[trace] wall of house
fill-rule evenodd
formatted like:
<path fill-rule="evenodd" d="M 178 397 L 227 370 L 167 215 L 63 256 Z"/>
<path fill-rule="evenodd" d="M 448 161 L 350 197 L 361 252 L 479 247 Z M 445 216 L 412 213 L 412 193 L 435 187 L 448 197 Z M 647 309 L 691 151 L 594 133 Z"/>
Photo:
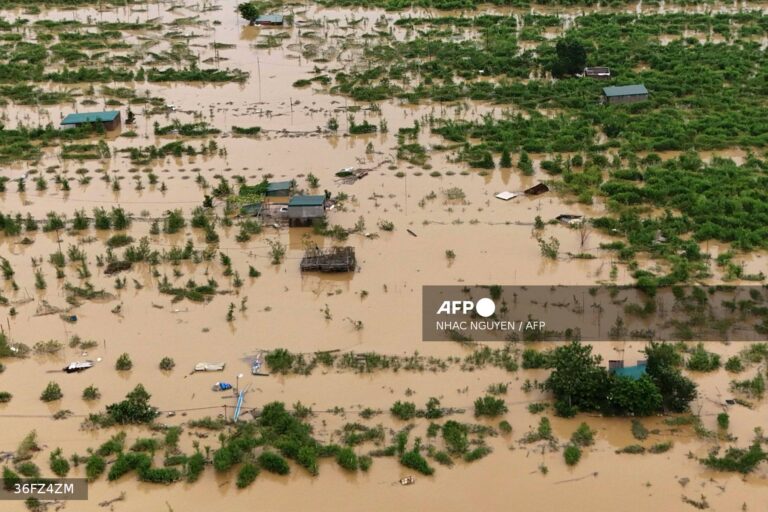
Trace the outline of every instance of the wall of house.
<path fill-rule="evenodd" d="M 641 95 L 632 95 L 611 97 L 607 97 L 607 102 L 612 104 L 632 103 L 642 101 L 649 99 L 647 94 L 643 94 Z"/>
<path fill-rule="evenodd" d="M 288 217 L 291 219 L 308 219 L 321 218 L 325 215 L 324 206 L 292 206 L 288 208 Z"/>

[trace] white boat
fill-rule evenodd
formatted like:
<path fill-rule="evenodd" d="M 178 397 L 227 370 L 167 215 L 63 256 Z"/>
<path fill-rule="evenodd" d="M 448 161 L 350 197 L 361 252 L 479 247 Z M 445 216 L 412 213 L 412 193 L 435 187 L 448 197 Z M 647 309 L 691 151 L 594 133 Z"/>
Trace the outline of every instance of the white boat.
<path fill-rule="evenodd" d="M 408 486 L 406 485 L 411 485 L 415 483 L 415 478 L 412 476 L 407 476 L 399 480 L 401 485 Z"/>
<path fill-rule="evenodd" d="M 74 373 L 83 371 L 90 368 L 94 365 L 94 362 L 90 360 L 80 361 L 71 362 L 70 364 L 63 368 L 63 371 L 67 373 Z"/>
<path fill-rule="evenodd" d="M 199 372 L 223 371 L 225 367 L 225 363 L 218 362 L 214 363 L 201 362 L 195 365 L 194 371 Z"/>
<path fill-rule="evenodd" d="M 263 365 L 262 354 L 260 351 L 255 357 L 251 365 L 251 371 L 252 375 L 259 375 L 262 365 Z"/>

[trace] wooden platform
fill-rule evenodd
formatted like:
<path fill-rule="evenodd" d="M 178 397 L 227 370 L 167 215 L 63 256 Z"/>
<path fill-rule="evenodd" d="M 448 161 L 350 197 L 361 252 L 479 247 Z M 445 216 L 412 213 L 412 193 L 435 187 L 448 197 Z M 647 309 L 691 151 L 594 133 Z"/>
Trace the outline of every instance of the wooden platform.
<path fill-rule="evenodd" d="M 301 261 L 300 267 L 302 272 L 311 272 L 315 271 L 324 272 L 347 272 L 354 271 L 356 267 L 356 261 L 354 247 L 334 247 L 325 250 L 317 248 L 308 249 Z"/>

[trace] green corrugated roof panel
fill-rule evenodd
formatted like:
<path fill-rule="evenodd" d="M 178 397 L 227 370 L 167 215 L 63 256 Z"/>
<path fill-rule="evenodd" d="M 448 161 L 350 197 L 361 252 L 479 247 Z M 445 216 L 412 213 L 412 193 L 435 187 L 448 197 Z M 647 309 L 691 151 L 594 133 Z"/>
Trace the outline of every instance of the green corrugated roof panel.
<path fill-rule="evenodd" d="M 66 116 L 61 123 L 63 125 L 74 124 L 78 124 L 90 122 L 110 122 L 116 119 L 119 115 L 119 111 L 106 111 L 102 112 L 72 113 Z"/>
<path fill-rule="evenodd" d="M 636 95 L 641 95 L 648 94 L 648 90 L 646 88 L 643 84 L 639 84 L 635 85 L 619 86 L 614 86 L 604 87 L 603 90 L 605 96 L 610 97 L 631 96 Z"/>
<path fill-rule="evenodd" d="M 282 181 L 278 182 L 269 182 L 267 189 L 268 192 L 287 191 L 291 189 L 293 182 L 291 181 Z"/>
<path fill-rule="evenodd" d="M 284 22 L 284 16 L 279 14 L 268 14 L 266 15 L 262 15 L 255 19 L 254 22 L 255 24 L 266 23 L 276 23 L 280 24 Z"/>
<path fill-rule="evenodd" d="M 295 196 L 290 198 L 289 203 L 289 207 L 316 206 L 322 206 L 325 200 L 325 196 L 321 195 L 306 195 L 302 196 Z"/>
<path fill-rule="evenodd" d="M 642 376 L 646 374 L 646 364 L 614 369 L 613 372 L 615 375 L 620 376 L 627 377 L 631 379 L 636 380 L 640 379 Z"/>

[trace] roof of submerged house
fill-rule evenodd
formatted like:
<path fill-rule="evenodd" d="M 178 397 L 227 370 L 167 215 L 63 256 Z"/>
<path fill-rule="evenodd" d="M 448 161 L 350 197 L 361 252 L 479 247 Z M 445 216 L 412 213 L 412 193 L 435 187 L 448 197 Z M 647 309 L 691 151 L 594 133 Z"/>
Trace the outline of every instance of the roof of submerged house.
<path fill-rule="evenodd" d="M 62 125 L 75 124 L 80 124 L 90 122 L 110 122 L 116 119 L 119 115 L 119 111 L 105 111 L 101 112 L 72 113 L 70 113 L 61 122 Z"/>
<path fill-rule="evenodd" d="M 271 182 L 268 184 L 267 189 L 268 192 L 286 191 L 291 189 L 293 185 L 293 181 L 289 180 L 290 181 Z"/>
<path fill-rule="evenodd" d="M 635 380 L 639 379 L 646 374 L 646 364 L 642 363 L 635 366 L 626 367 L 613 369 L 612 371 L 615 375 L 629 378 Z"/>
<path fill-rule="evenodd" d="M 636 85 L 618 86 L 611 86 L 603 88 L 604 95 L 608 97 L 633 96 L 638 95 L 647 95 L 648 91 L 643 84 L 634 84 Z"/>
<path fill-rule="evenodd" d="M 325 196 L 321 195 L 306 195 L 302 196 L 297 196 L 291 197 L 289 203 L 289 207 L 317 206 L 323 206 L 325 201 Z"/>

